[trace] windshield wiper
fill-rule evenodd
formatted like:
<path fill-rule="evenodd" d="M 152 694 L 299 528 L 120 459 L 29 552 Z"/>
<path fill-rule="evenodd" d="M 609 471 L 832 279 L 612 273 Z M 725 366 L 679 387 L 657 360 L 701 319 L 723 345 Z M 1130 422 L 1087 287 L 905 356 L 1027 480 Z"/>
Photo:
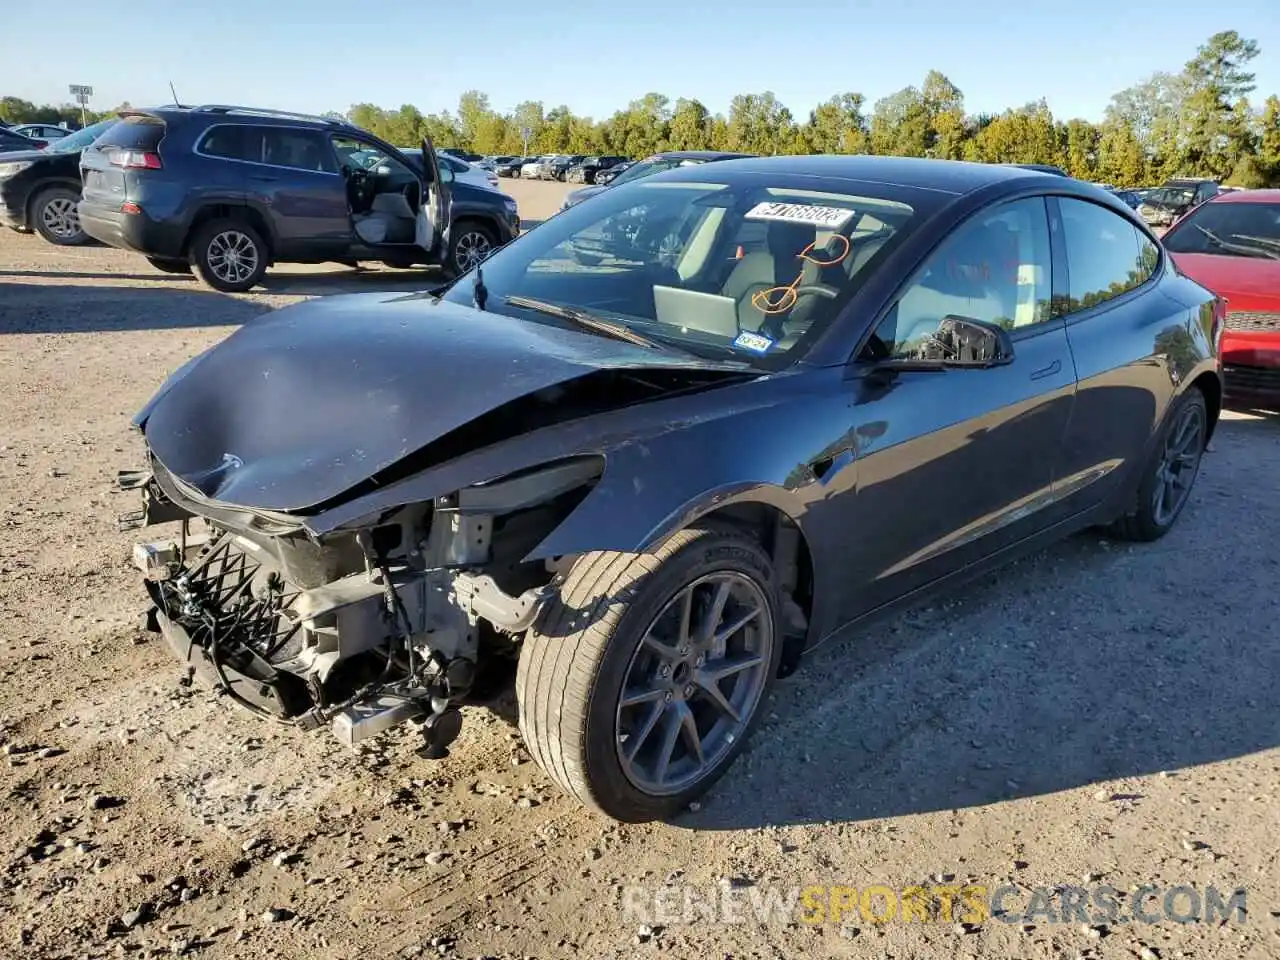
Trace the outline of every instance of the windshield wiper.
<path fill-rule="evenodd" d="M 1238 244 L 1225 240 L 1210 230 L 1197 224 L 1192 225 L 1209 239 L 1212 244 L 1225 251 L 1239 253 L 1247 255 L 1267 257 L 1274 259 L 1280 259 L 1280 251 L 1273 251 L 1265 248 L 1243 244 Z"/>
<path fill-rule="evenodd" d="M 1280 257 L 1280 239 L 1250 235 L 1232 234 L 1232 238 L 1263 245 L 1265 252 L 1274 257 Z M 1276 248 L 1274 253 L 1271 248 Z"/>
<path fill-rule="evenodd" d="M 584 328 L 602 333 L 625 342 L 651 349 L 664 349 L 662 344 L 641 334 L 622 324 L 604 319 L 581 309 L 557 304 L 537 299 L 517 295 L 505 297 L 504 302 L 509 305 L 542 313 L 572 322 Z"/>

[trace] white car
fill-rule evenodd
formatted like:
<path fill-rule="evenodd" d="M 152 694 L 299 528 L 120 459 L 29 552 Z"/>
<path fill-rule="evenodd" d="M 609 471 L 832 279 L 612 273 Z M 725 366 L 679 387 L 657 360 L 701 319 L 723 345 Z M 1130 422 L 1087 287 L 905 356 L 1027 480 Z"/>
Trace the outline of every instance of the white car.
<path fill-rule="evenodd" d="M 451 155 L 437 152 L 438 163 L 448 167 L 454 173 L 455 179 L 465 182 L 497 189 L 499 185 L 499 179 L 493 171 L 470 164 Z"/>
<path fill-rule="evenodd" d="M 523 165 L 520 171 L 520 177 L 523 179 L 541 179 L 544 167 L 555 157 L 552 155 L 546 155 Z"/>
<path fill-rule="evenodd" d="M 58 125 L 43 123 L 30 123 L 16 125 L 9 128 L 11 132 L 20 134 L 31 138 L 50 142 L 70 135 L 73 131 Z"/>

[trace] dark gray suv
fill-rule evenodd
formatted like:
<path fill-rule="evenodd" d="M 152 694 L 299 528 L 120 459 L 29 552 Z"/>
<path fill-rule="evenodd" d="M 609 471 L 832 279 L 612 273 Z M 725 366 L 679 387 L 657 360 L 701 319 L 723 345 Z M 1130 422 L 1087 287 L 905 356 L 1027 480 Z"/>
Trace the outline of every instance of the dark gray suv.
<path fill-rule="evenodd" d="M 496 249 L 519 234 L 519 219 L 515 201 L 501 192 L 455 181 L 452 173 L 439 165 L 430 140 L 423 143 L 424 163 L 343 120 L 251 108 L 213 105 L 128 111 L 80 157 L 84 191 L 78 209 L 84 232 L 107 244 L 143 253 L 154 266 L 167 272 L 184 272 L 193 267 L 210 287 L 231 293 L 255 287 L 271 264 L 378 261 L 397 267 L 439 264 L 456 273 L 476 265 L 470 246 L 460 250 L 456 238 L 485 233 Z"/>

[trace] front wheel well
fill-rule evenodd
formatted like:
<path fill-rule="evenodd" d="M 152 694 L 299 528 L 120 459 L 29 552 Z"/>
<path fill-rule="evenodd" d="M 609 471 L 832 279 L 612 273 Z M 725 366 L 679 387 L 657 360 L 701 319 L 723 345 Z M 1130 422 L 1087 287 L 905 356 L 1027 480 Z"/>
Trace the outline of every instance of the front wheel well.
<path fill-rule="evenodd" d="M 254 228 L 267 246 L 269 256 L 274 257 L 273 239 L 267 219 L 258 211 L 250 206 L 231 204 L 211 204 L 200 209 L 189 225 L 183 247 L 184 254 L 189 258 L 192 254 L 190 247 L 200 227 L 213 220 L 218 219 L 242 220 Z"/>
<path fill-rule="evenodd" d="M 814 564 L 811 550 L 802 531 L 785 512 L 769 504 L 757 502 L 747 502 L 727 505 L 700 516 L 696 525 L 715 522 L 746 532 L 759 541 L 769 552 L 776 570 L 784 606 L 783 615 L 786 628 L 780 675 L 785 676 L 793 672 L 806 645 L 814 610 Z"/>
<path fill-rule="evenodd" d="M 32 189 L 26 202 L 26 217 L 28 225 L 34 220 L 36 203 L 48 190 L 56 188 L 63 188 L 72 190 L 78 194 L 82 191 L 81 184 L 73 181 L 63 180 L 47 180 L 40 183 Z"/>
<path fill-rule="evenodd" d="M 1206 435 L 1206 442 L 1211 440 L 1222 410 L 1222 386 L 1219 377 L 1211 372 L 1205 372 L 1194 379 L 1190 386 L 1201 391 L 1205 399 L 1209 420 Z"/>

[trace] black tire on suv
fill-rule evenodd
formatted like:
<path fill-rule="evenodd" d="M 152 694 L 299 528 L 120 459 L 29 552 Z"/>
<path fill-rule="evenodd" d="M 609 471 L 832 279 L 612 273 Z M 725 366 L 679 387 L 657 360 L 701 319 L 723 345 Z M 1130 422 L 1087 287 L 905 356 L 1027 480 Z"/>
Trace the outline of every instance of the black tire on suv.
<path fill-rule="evenodd" d="M 46 241 L 58 245 L 77 246 L 85 243 L 90 239 L 80 225 L 77 208 L 80 197 L 77 191 L 69 187 L 53 186 L 41 190 L 31 201 L 31 225 Z"/>
<path fill-rule="evenodd" d="M 461 275 L 469 271 L 493 253 L 498 244 L 493 230 L 482 222 L 472 219 L 463 219 L 454 223 L 451 228 L 447 261 L 448 269 L 456 275 Z"/>
<path fill-rule="evenodd" d="M 191 259 L 200 278 L 209 286 L 222 292 L 245 292 L 259 283 L 267 270 L 269 254 L 266 244 L 256 229 L 242 219 L 215 219 L 200 225 L 193 234 L 190 246 Z"/>

